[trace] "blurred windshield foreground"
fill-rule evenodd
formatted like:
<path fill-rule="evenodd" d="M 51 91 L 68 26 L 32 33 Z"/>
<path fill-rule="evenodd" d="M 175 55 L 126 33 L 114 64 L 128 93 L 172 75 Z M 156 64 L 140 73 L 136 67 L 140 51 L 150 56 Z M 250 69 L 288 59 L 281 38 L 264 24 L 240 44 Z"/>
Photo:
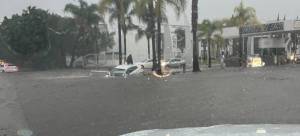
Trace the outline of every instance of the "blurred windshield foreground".
<path fill-rule="evenodd" d="M 261 136 L 259 135 L 268 136 L 295 136 L 300 135 L 300 125 L 276 125 L 264 124 L 256 125 L 252 124 L 254 125 L 223 125 L 207 127 L 199 128 L 186 128 L 174 129 L 158 130 L 160 129 L 141 131 L 123 135 L 120 136 L 225 136 L 223 135 L 230 136 Z"/>

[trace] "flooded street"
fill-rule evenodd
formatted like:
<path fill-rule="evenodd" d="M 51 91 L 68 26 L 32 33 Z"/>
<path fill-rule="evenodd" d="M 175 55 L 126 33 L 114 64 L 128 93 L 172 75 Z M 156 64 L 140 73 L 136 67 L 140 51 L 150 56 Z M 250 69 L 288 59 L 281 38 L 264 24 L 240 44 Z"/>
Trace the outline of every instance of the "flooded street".
<path fill-rule="evenodd" d="M 8 92 L 16 92 L 15 100 L 20 107 L 15 110 L 13 114 L 22 114 L 17 116 L 25 119 L 24 123 L 37 135 L 42 136 L 65 136 L 69 135 L 76 136 L 103 136 L 118 135 L 141 130 L 154 129 L 192 127 L 199 127 L 223 124 L 292 124 L 300 122 L 300 118 L 298 114 L 300 111 L 300 90 L 299 92 L 300 68 L 296 65 L 289 65 L 291 66 L 269 67 L 257 69 L 247 69 L 241 70 L 237 68 L 229 68 L 226 70 L 209 70 L 198 74 L 190 73 L 174 75 L 164 79 L 150 78 L 144 76 L 124 79 L 116 78 L 105 78 L 103 74 L 92 74 L 88 71 L 73 70 L 71 71 L 55 71 L 14 73 L 1 75 L 1 82 L 7 81 L 11 86 L 2 86 Z"/>

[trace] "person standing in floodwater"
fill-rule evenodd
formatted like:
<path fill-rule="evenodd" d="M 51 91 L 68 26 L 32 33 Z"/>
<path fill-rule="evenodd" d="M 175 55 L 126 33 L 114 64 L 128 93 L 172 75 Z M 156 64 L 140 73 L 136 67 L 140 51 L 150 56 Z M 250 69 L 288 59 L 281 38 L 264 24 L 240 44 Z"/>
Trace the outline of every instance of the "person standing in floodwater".
<path fill-rule="evenodd" d="M 126 60 L 127 64 L 128 65 L 132 65 L 133 63 L 133 59 L 131 53 L 127 58 Z"/>

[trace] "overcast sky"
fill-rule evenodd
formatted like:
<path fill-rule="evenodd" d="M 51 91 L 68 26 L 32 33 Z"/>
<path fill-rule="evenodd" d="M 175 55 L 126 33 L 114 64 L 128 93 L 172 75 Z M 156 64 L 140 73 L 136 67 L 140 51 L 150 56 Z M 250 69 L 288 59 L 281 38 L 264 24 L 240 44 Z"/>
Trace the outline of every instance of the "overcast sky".
<path fill-rule="evenodd" d="M 248 6 L 254 7 L 256 9 L 258 18 L 263 22 L 270 20 L 276 20 L 277 16 L 279 12 L 282 19 L 285 14 L 287 19 L 295 19 L 299 15 L 300 18 L 300 0 L 244 0 L 245 4 Z M 13 14 L 22 12 L 22 10 L 31 5 L 54 12 L 63 16 L 66 15 L 63 11 L 65 4 L 72 2 L 75 2 L 75 0 L 0 0 L 0 23 L 4 16 L 10 16 Z M 238 5 L 241 0 L 199 0 L 199 20 L 206 19 L 219 19 L 232 16 L 234 7 Z M 132 31 L 127 34 L 127 50 L 128 54 L 135 56 L 135 61 L 139 61 L 147 58 L 147 50 L 146 46 L 147 42 L 145 38 L 136 43 L 135 39 L 135 35 Z M 167 9 L 167 13 L 169 21 L 169 24 L 180 25 L 190 25 L 191 7 L 191 0 L 185 0 L 188 2 L 185 14 L 182 15 L 179 20 L 174 14 L 172 9 Z M 110 25 L 109 28 L 110 31 L 116 31 L 116 27 L 114 25 Z M 91 3 L 98 3 L 100 0 L 85 0 Z M 115 35 L 115 41 L 117 41 L 117 35 Z M 117 46 L 115 46 L 114 50 L 117 51 Z"/>
<path fill-rule="evenodd" d="M 283 17 L 285 14 L 287 17 L 287 19 L 293 19 L 300 15 L 300 0 L 244 0 L 246 5 L 251 6 L 255 8 L 257 12 L 257 16 L 263 21 L 272 20 L 277 18 L 278 12 Z M 30 5 L 34 5 L 43 9 L 47 9 L 51 12 L 54 12 L 59 14 L 64 15 L 63 9 L 65 4 L 70 2 L 74 2 L 74 0 L 0 0 L 0 15 L 1 21 L 4 16 L 10 16 L 15 13 L 19 13 L 25 8 Z M 207 18 L 212 19 L 216 19 L 220 18 L 229 17 L 232 15 L 234 7 L 239 4 L 240 0 L 199 0 L 199 18 L 202 19 Z M 99 0 L 85 0 L 91 3 L 98 3 Z M 190 5 L 188 5 L 187 10 L 187 16 L 190 16 Z M 174 17 L 170 22 L 176 22 Z M 172 10 L 168 10 L 168 12 L 172 12 Z M 191 2 L 191 0 L 186 1 Z M 179 22 L 183 20 L 181 19 Z"/>

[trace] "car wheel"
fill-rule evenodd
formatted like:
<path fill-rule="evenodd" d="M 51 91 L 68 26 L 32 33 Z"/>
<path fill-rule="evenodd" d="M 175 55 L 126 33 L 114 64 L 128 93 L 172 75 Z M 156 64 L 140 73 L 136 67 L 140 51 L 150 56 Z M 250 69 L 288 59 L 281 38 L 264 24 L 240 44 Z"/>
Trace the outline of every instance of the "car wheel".
<path fill-rule="evenodd" d="M 3 70 L 0 72 L 5 73 L 5 71 Z"/>

